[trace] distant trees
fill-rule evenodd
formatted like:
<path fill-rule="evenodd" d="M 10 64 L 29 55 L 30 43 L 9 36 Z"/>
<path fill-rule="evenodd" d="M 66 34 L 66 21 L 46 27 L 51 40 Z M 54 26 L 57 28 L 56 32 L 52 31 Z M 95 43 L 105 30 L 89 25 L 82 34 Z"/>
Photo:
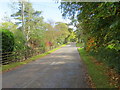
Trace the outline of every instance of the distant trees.
<path fill-rule="evenodd" d="M 0 26 L 1 29 L 6 29 L 10 32 L 13 33 L 14 38 L 11 38 L 10 41 L 5 39 L 8 37 L 2 37 L 3 41 L 3 44 L 6 42 L 7 43 L 14 42 L 14 46 L 12 43 L 10 44 L 13 45 L 12 50 L 5 48 L 4 49 L 5 45 L 3 45 L 3 47 L 4 50 L 8 50 L 2 53 L 11 52 L 10 60 L 11 58 L 12 60 L 13 61 L 9 60 L 12 62 L 22 60 L 20 59 L 24 60 L 33 55 L 37 54 L 42 53 L 58 46 L 71 40 L 67 39 L 72 35 L 70 31 L 69 33 L 68 26 L 66 23 L 58 22 L 55 23 L 55 22 L 48 21 L 50 22 L 44 22 L 44 20 L 43 16 L 41 16 L 42 11 L 35 11 L 33 8 L 31 3 L 29 2 L 24 1 L 20 2 L 19 2 L 15 5 L 18 5 L 16 9 L 16 12 L 11 15 L 11 16 L 15 21 L 14 23 L 9 20 L 9 21 L 2 22 Z M 56 24 L 54 25 L 53 23 L 54 23 Z M 13 49 L 13 53 L 12 51 Z"/>
<path fill-rule="evenodd" d="M 66 23 L 56 22 L 55 29 L 57 37 L 58 35 L 57 39 L 58 43 L 63 44 L 63 43 L 67 43 L 68 42 L 64 40 L 67 40 L 64 38 L 67 38 L 70 33 L 69 33 L 67 24 Z"/>
<path fill-rule="evenodd" d="M 42 12 L 40 11 L 35 11 L 33 8 L 31 3 L 29 2 L 19 2 L 18 4 L 19 8 L 17 12 L 11 15 L 16 21 L 16 25 L 17 25 L 20 27 L 17 29 L 22 30 L 18 32 L 21 32 L 22 31 L 23 33 L 24 38 L 26 47 L 29 47 L 35 49 L 33 48 L 37 48 L 43 46 L 45 48 L 43 45 L 45 45 L 46 42 L 50 42 L 55 45 L 58 45 L 58 41 L 61 45 L 62 44 L 66 41 L 63 40 L 69 35 L 68 27 L 67 24 L 59 22 L 58 21 L 54 27 L 53 26 L 51 23 L 47 23 L 43 21 L 43 17 L 41 16 L 40 16 Z M 23 13 L 22 11 L 24 10 L 24 17 L 23 18 Z M 23 3 L 24 5 L 24 9 L 23 8 Z M 23 28 L 23 24 L 24 26 L 24 31 Z"/>

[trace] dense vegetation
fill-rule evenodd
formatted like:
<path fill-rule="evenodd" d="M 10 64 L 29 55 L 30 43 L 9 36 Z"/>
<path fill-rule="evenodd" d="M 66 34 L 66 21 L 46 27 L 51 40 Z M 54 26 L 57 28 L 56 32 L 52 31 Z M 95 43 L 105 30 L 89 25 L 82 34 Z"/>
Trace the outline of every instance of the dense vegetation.
<path fill-rule="evenodd" d="M 2 41 L 1 39 L 2 43 L 2 50 L 3 54 L 5 52 L 12 52 L 14 48 L 14 38 L 13 33 L 8 30 L 2 29 L 0 29 L 0 32 L 2 36 Z"/>
<path fill-rule="evenodd" d="M 15 6 L 14 6 L 14 3 L 12 7 L 17 7 L 16 12 L 11 15 L 11 18 L 15 20 L 14 24 L 10 19 L 6 18 L 6 21 L 2 22 L 0 26 L 1 29 L 8 29 L 6 30 L 10 32 L 9 33 L 8 37 L 3 37 L 7 34 L 3 34 L 2 41 L 3 44 L 5 43 L 7 44 L 6 45 L 3 45 L 2 44 L 4 50 L 3 53 L 7 53 L 13 51 L 13 52 L 10 57 L 12 63 L 13 62 L 24 60 L 34 55 L 42 53 L 54 48 L 60 45 L 69 42 L 72 38 L 71 34 L 72 35 L 74 36 L 72 28 L 70 32 L 68 26 L 66 23 L 58 22 L 50 22 L 52 21 L 45 22 L 43 16 L 41 16 L 42 11 L 35 11 L 33 8 L 31 3 L 23 1 L 24 2 L 16 2 Z M 12 37 L 9 38 L 11 32 L 12 34 L 13 32 L 14 38 Z M 9 46 L 7 49 L 6 46 L 7 45 L 8 45 L 9 42 Z M 7 58 L 9 56 L 5 54 Z M 24 4 L 24 8 L 23 6 Z M 12 45 L 12 49 L 11 47 Z M 7 39 L 8 38 L 10 39 Z"/>
<path fill-rule="evenodd" d="M 0 52 L 2 52 L 3 54 L 2 54 L 2 63 L 4 63 L 6 58 L 8 60 L 9 58 L 8 57 L 4 58 L 4 56 L 6 55 L 5 52 L 9 52 L 9 53 L 7 53 L 7 56 L 10 56 L 14 48 L 14 36 L 13 36 L 13 33 L 8 30 L 5 29 L 0 29 L 0 34 L 2 36 L 2 38 L 0 38 L 1 41 L 1 45 L 2 45 L 2 51 L 0 51 Z M 2 39 L 2 40 L 1 39 Z"/>
<path fill-rule="evenodd" d="M 112 68 L 113 68 L 117 71 L 120 72 L 120 2 L 82 2 L 61 2 L 60 8 L 61 8 L 64 17 L 68 17 L 72 20 L 72 24 L 76 26 L 77 28 L 76 32 L 79 44 L 81 42 L 83 42 L 85 46 L 85 50 L 97 58 L 97 59 L 102 61 L 106 63 Z"/>

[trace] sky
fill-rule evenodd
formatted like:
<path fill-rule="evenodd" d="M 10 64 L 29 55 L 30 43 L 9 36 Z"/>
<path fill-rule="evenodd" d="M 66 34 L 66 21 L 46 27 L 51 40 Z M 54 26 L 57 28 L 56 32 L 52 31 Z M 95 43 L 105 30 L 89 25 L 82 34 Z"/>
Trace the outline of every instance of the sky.
<path fill-rule="evenodd" d="M 28 0 L 32 3 L 34 10 L 41 11 L 42 11 L 42 16 L 44 17 L 44 21 L 48 21 L 49 19 L 49 21 L 60 22 L 66 22 L 67 23 L 71 21 L 67 19 L 63 19 L 62 14 L 60 9 L 58 9 L 58 5 L 59 7 L 60 3 L 55 3 L 55 0 Z M 11 2 L 16 0 L 0 0 L 0 22 L 4 21 L 1 19 L 6 16 L 10 16 L 11 14 L 17 12 L 11 8 Z"/>

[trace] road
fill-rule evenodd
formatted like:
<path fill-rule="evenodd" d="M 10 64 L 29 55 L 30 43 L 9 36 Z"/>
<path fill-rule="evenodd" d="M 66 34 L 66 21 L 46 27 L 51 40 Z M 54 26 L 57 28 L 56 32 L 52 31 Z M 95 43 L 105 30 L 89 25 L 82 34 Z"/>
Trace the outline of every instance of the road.
<path fill-rule="evenodd" d="M 75 43 L 72 43 L 68 45 L 59 49 L 52 53 L 42 58 L 35 61 L 31 62 L 16 69 L 8 72 L 3 73 L 2 78 L 2 87 L 5 88 L 88 88 L 87 82 L 85 78 L 85 70 L 84 65 L 81 60 L 79 54 L 75 45 Z"/>

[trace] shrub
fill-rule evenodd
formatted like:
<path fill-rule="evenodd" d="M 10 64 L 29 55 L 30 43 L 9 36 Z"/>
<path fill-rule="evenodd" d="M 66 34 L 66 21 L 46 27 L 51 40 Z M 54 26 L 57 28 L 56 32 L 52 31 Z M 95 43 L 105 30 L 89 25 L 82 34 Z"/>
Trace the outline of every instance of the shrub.
<path fill-rule="evenodd" d="M 2 34 L 2 41 L 1 39 L 2 43 L 2 51 L 3 53 L 8 52 L 12 52 L 14 48 L 14 37 L 13 33 L 8 30 L 4 29 L 0 29 L 0 33 Z"/>
<path fill-rule="evenodd" d="M 13 33 L 8 30 L 4 29 L 0 29 L 0 33 L 2 37 L 0 39 L 1 39 L 2 51 L 2 62 L 3 64 L 6 59 L 8 61 L 10 57 L 9 56 L 13 50 L 14 48 L 14 37 Z M 7 54 L 7 58 L 6 56 Z M 9 52 L 9 53 L 8 54 L 8 52 Z M 8 59 L 8 57 L 9 57 L 9 58 Z"/>
<path fill-rule="evenodd" d="M 96 56 L 97 60 L 103 61 L 104 62 L 110 66 L 110 67 L 115 69 L 119 74 L 120 72 L 120 52 L 114 49 L 107 48 L 103 47 L 102 47 L 100 48 L 99 48 L 97 52 L 91 51 L 90 50 L 90 54 Z"/>

